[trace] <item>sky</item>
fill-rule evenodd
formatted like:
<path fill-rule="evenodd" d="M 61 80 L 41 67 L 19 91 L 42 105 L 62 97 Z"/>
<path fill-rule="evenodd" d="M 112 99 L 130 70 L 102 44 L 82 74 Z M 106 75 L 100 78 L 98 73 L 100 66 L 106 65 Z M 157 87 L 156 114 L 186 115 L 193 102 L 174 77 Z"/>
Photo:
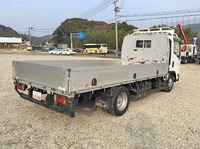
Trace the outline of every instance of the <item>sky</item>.
<path fill-rule="evenodd" d="M 32 27 L 36 29 L 35 31 L 31 30 L 31 35 L 36 36 L 40 36 L 52 34 L 55 29 L 60 26 L 61 23 L 70 18 L 79 17 L 89 10 L 93 8 L 104 0 L 40 0 L 0 0 L 0 24 L 5 26 L 10 27 L 22 34 L 28 34 L 28 28 Z M 141 0 L 137 1 L 131 0 L 118 0 L 118 6 L 121 7 L 120 11 L 117 15 L 129 15 L 149 13 L 165 12 L 181 10 L 185 10 L 200 9 L 200 0 L 163 0 L 165 1 L 157 0 Z M 185 17 L 170 19 L 172 18 L 166 19 L 151 20 L 139 21 L 128 21 L 127 23 L 135 26 L 139 28 L 146 28 L 151 27 L 155 25 L 164 24 L 174 25 L 181 22 L 186 24 L 190 23 L 193 24 L 193 22 L 200 23 L 200 15 L 194 17 Z M 109 7 L 88 19 L 98 21 L 104 21 L 106 22 L 114 19 L 114 4 L 111 4 Z M 119 18 L 119 22 L 137 19 L 134 17 L 129 18 Z"/>

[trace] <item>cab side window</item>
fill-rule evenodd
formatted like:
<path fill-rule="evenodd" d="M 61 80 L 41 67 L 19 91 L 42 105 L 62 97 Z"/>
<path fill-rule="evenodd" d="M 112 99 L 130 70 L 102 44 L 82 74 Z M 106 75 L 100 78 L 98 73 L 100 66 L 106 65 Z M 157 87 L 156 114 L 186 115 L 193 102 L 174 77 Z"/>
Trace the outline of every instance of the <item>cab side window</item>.
<path fill-rule="evenodd" d="M 143 40 L 137 40 L 136 43 L 136 48 L 143 48 Z"/>
<path fill-rule="evenodd" d="M 151 48 L 151 40 L 145 40 L 144 43 L 144 48 Z"/>
<path fill-rule="evenodd" d="M 136 43 L 136 48 L 151 48 L 151 40 L 137 40 Z"/>

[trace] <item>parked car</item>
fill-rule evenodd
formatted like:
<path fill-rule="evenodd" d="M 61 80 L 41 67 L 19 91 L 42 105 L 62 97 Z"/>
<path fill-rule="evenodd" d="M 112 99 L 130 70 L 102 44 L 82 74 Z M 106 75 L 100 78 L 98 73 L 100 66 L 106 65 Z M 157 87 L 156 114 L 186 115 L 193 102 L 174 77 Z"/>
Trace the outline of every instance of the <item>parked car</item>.
<path fill-rule="evenodd" d="M 54 53 L 58 55 L 62 54 L 63 49 L 56 49 L 58 50 Z"/>
<path fill-rule="evenodd" d="M 80 49 L 74 49 L 73 52 L 80 53 L 84 51 Z"/>
<path fill-rule="evenodd" d="M 65 55 L 73 55 L 77 53 L 75 51 L 74 53 L 71 49 L 67 48 L 68 49 L 63 49 L 62 54 Z"/>
<path fill-rule="evenodd" d="M 50 54 L 56 54 L 57 50 L 58 49 L 55 49 L 47 52 Z"/>

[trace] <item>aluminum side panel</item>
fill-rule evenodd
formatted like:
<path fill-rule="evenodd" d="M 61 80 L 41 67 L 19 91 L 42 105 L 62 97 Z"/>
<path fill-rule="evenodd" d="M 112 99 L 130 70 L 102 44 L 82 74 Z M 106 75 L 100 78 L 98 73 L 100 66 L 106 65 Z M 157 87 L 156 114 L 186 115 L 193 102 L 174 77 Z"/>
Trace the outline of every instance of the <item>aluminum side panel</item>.
<path fill-rule="evenodd" d="M 144 80 L 148 78 L 156 77 L 159 75 L 164 75 L 168 73 L 168 63 L 159 63 L 155 64 L 142 64 L 130 65 L 124 66 L 126 65 L 112 66 L 105 66 L 92 68 L 87 67 L 83 68 L 72 68 L 71 75 L 71 84 L 70 88 L 71 92 L 81 92 L 85 91 L 92 90 L 95 88 L 102 88 L 112 86 L 116 84 L 124 84 L 128 82 L 134 82 L 134 81 L 143 79 Z M 95 77 L 97 80 L 97 86 L 92 86 L 92 81 Z M 133 78 L 134 74 L 136 74 L 136 79 Z M 84 85 L 88 84 L 88 86 Z"/>

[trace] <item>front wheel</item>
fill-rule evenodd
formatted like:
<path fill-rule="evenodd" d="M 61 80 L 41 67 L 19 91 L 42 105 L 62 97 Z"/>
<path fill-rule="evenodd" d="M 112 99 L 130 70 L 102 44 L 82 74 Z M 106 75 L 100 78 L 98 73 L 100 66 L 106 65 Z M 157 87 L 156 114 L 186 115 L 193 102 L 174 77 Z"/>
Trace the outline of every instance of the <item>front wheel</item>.
<path fill-rule="evenodd" d="M 120 86 L 122 87 L 118 87 L 115 92 L 112 98 L 111 99 L 111 108 L 110 112 L 113 114 L 117 116 L 121 116 L 122 115 L 127 111 L 129 104 L 129 99 L 130 97 L 128 89 L 126 87 Z"/>
<path fill-rule="evenodd" d="M 173 76 L 170 74 L 167 81 L 166 82 L 166 86 L 164 90 L 164 91 L 169 92 L 171 91 L 174 85 L 174 83 Z"/>

